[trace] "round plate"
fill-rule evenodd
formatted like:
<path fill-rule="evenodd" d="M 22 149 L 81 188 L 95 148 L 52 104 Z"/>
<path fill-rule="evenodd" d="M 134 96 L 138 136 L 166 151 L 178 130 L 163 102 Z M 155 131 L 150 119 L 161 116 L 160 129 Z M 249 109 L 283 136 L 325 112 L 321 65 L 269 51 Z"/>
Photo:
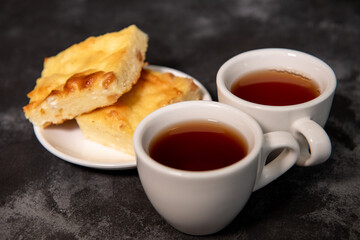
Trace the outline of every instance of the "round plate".
<path fill-rule="evenodd" d="M 34 131 L 37 138 L 42 145 L 50 152 L 56 156 L 66 161 L 82 166 L 100 169 L 110 169 L 114 170 L 136 168 L 136 162 L 135 157 L 86 139 L 83 135 L 75 120 L 71 120 L 59 125 L 50 126 L 44 129 L 39 127 L 34 126 Z M 150 65 L 145 68 L 160 72 L 170 72 L 177 76 L 192 78 L 195 84 L 199 86 L 204 100 L 212 100 L 211 96 L 204 86 L 198 81 L 192 77 L 184 73 L 177 70 L 161 66 Z"/>

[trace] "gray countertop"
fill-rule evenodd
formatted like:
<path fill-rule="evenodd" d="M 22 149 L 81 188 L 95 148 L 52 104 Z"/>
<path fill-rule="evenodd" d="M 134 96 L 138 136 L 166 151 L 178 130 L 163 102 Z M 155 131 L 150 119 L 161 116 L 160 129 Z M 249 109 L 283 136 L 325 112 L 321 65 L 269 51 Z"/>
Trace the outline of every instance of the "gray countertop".
<path fill-rule="evenodd" d="M 321 165 L 310 167 L 295 167 L 272 183 L 253 193 L 244 209 L 228 227 L 218 233 L 202 238 L 210 239 L 360 239 L 360 5 L 360 1 L 309 1 L 264 0 L 226 1 L 110 1 L 77 0 L 73 1 L 14 1 L 6 0 L 0 2 L 0 151 L 0 239 L 194 239 L 198 238 L 179 232 L 166 223 L 152 207 L 144 192 L 136 169 L 112 171 L 97 170 L 71 164 L 51 154 L 40 144 L 34 134 L 32 124 L 25 119 L 22 108 L 28 101 L 26 95 L 35 86 L 35 81 L 40 75 L 44 58 L 51 56 L 91 35 L 99 35 L 135 24 L 150 36 L 147 60 L 152 64 L 171 67 L 190 74 L 204 84 L 216 101 L 215 75 L 221 64 L 234 55 L 248 50 L 270 47 L 292 48 L 315 55 L 329 64 L 337 74 L 338 84 L 330 116 L 325 128 L 331 138 L 333 150 L 330 159 Z"/>

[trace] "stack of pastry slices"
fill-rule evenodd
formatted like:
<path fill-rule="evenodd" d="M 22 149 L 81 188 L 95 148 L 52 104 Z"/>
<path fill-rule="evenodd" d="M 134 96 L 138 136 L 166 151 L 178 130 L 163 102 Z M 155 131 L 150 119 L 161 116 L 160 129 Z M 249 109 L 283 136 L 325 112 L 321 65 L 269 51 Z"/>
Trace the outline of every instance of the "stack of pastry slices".
<path fill-rule="evenodd" d="M 132 137 L 136 127 L 143 118 L 153 111 L 166 105 L 182 101 L 202 99 L 199 89 L 195 84 L 192 79 L 175 76 L 170 73 L 161 73 L 144 68 L 146 51 L 148 46 L 148 36 L 134 25 L 132 25 L 118 32 L 109 33 L 96 37 L 90 37 L 81 43 L 75 44 L 54 56 L 45 59 L 41 77 L 37 79 L 35 87 L 28 95 L 30 102 L 23 108 L 25 115 L 33 124 L 44 128 L 53 124 L 59 124 L 72 119 L 76 120 L 84 136 L 88 139 L 132 155 L 134 155 L 132 144 Z"/>

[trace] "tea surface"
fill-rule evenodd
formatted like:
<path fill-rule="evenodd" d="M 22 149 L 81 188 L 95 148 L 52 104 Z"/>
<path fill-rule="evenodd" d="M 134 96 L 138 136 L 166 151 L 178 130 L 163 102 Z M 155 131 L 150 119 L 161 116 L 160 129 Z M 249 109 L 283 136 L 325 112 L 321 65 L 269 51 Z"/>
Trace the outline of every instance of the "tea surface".
<path fill-rule="evenodd" d="M 309 101 L 320 95 L 319 89 L 317 85 L 314 81 L 299 75 L 284 71 L 268 70 L 254 72 L 239 78 L 233 85 L 231 89 L 231 92 L 238 97 L 247 101 L 259 104 L 277 106 L 283 106 L 299 104 Z"/>
<path fill-rule="evenodd" d="M 167 129 L 154 138 L 150 145 L 149 151 L 152 158 L 156 161 L 166 166 L 178 169 L 192 171 L 201 171 L 212 170 L 225 167 L 239 161 L 247 155 L 247 144 L 245 139 L 239 134 L 234 132 L 234 130 L 218 123 L 203 121 L 199 122 L 192 122 L 179 124 Z"/>

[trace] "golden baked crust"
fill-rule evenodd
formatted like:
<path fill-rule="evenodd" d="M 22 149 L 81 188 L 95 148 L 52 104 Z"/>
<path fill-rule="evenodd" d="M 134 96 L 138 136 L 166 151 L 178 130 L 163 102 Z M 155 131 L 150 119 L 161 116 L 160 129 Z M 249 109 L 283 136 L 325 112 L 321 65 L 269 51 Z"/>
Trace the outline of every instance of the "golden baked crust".
<path fill-rule="evenodd" d="M 172 103 L 189 100 L 198 100 L 202 98 L 199 89 L 191 79 L 185 78 L 177 77 L 170 73 L 161 73 L 144 69 L 136 85 L 133 86 L 132 90 L 120 97 L 116 103 L 110 106 L 104 107 L 82 115 L 75 118 L 84 136 L 88 139 L 119 150 L 128 154 L 134 155 L 132 144 L 132 137 L 136 127 L 143 118 L 157 109 Z"/>
<path fill-rule="evenodd" d="M 30 103 L 23 108 L 26 117 L 35 125 L 45 127 L 51 124 L 59 124 L 68 119 L 71 119 L 83 113 L 91 111 L 97 108 L 110 105 L 116 102 L 121 95 L 129 91 L 139 78 L 144 63 L 148 40 L 148 36 L 140 30 L 134 25 L 132 25 L 118 32 L 109 33 L 96 37 L 90 37 L 78 44 L 75 44 L 55 56 L 45 59 L 44 66 L 41 76 L 37 81 L 34 90 L 29 93 Z"/>

